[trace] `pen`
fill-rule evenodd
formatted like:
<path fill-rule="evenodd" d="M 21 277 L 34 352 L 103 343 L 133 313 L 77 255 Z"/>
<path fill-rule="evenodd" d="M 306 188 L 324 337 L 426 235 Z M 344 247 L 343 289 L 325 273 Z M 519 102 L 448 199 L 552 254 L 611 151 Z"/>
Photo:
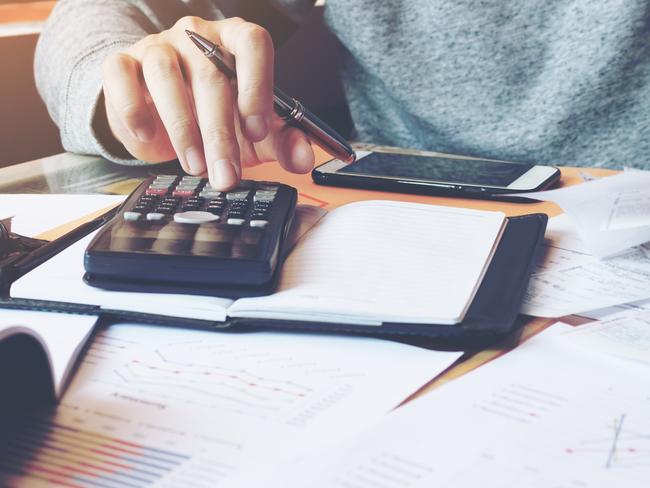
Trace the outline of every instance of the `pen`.
<path fill-rule="evenodd" d="M 311 140 L 335 158 L 348 163 L 354 162 L 356 156 L 354 151 L 344 138 L 333 129 L 305 107 L 301 102 L 286 94 L 278 88 L 274 87 L 273 105 L 275 111 L 281 118 L 304 131 Z M 194 32 L 186 30 L 187 35 L 212 63 L 230 79 L 236 79 L 235 62 L 234 56 L 221 47 L 215 44 Z"/>

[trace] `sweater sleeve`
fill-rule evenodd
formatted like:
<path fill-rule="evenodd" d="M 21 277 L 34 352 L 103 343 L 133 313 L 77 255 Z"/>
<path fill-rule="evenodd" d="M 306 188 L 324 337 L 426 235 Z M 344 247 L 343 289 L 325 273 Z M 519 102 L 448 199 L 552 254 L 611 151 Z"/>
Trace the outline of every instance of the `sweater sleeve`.
<path fill-rule="evenodd" d="M 106 56 L 113 51 L 124 49 L 147 35 L 167 29 L 183 16 L 194 15 L 213 20 L 224 18 L 215 3 L 210 0 L 99 0 L 60 0 L 47 21 L 37 46 L 35 58 L 35 72 L 36 84 L 52 118 L 59 128 L 63 147 L 71 152 L 100 155 L 112 161 L 124 164 L 143 164 L 135 159 L 123 159 L 112 153 L 103 145 L 93 128 L 93 122 L 102 90 L 101 65 Z"/>

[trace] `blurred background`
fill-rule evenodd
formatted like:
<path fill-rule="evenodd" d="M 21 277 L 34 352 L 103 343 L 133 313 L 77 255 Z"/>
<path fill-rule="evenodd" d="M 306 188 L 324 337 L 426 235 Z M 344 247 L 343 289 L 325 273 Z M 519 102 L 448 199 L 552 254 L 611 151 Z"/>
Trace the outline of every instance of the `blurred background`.
<path fill-rule="evenodd" d="M 0 167 L 62 152 L 58 130 L 51 120 L 36 90 L 33 74 L 34 51 L 39 34 L 56 1 L 10 0 L 0 0 Z M 276 65 L 276 84 L 292 95 L 302 100 L 315 112 L 345 135 L 350 136 L 351 122 L 337 74 L 340 60 L 341 47 L 334 36 L 329 33 L 323 23 L 323 5 L 317 6 L 299 27 L 262 0 L 230 0 L 224 9 L 227 15 L 238 15 L 265 26 L 271 32 L 277 48 Z"/>

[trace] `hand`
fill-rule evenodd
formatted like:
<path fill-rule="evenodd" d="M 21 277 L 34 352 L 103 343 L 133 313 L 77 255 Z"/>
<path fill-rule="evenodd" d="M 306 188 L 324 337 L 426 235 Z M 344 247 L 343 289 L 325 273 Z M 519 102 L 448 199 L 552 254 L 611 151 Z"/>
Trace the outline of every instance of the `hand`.
<path fill-rule="evenodd" d="M 102 68 L 106 119 L 112 135 L 135 158 L 150 162 L 160 162 L 178 158 L 184 170 L 191 175 L 208 175 L 212 186 L 222 191 L 235 187 L 241 176 L 241 167 L 276 160 L 288 171 L 306 173 L 313 167 L 314 155 L 306 135 L 300 130 L 287 126 L 273 111 L 273 74 L 274 52 L 271 38 L 263 28 L 238 18 L 216 21 L 207 21 L 193 17 L 184 17 L 169 30 L 146 37 L 123 52 L 112 54 L 105 61 Z M 196 32 L 228 49 L 236 58 L 237 82 L 232 82 L 199 51 L 185 33 L 186 29 Z"/>

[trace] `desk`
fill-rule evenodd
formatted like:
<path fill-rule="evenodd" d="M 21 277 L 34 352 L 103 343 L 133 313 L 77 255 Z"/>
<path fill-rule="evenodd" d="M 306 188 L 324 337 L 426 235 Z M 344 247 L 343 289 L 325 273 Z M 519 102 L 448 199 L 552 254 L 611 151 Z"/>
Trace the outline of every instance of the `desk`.
<path fill-rule="evenodd" d="M 62 154 L 17 165 L 0 170 L 0 193 L 84 193 L 127 194 L 143 179 L 153 173 L 153 168 L 157 172 L 173 172 L 177 170 L 176 163 L 147 167 L 125 167 L 112 164 L 100 158 L 67 154 Z M 489 210 L 500 210 L 511 216 L 539 212 L 555 216 L 562 211 L 552 203 L 544 202 L 527 204 L 492 202 L 477 200 L 442 197 L 418 196 L 384 192 L 327 187 L 314 184 L 309 175 L 289 174 L 275 164 L 266 164 L 245 169 L 243 177 L 264 180 L 280 180 L 299 189 L 299 203 L 321 206 L 329 210 L 352 201 L 376 199 L 408 201 Z M 521 337 L 485 350 L 468 352 L 454 365 L 417 393 L 422 394 L 442 384 L 466 373 L 505 352 L 515 344 L 544 329 L 555 320 L 539 319 L 521 316 L 522 328 Z M 592 169 L 562 168 L 562 185 L 566 186 L 582 182 L 579 171 L 585 171 L 594 176 L 605 176 L 615 172 L 610 170 Z M 45 233 L 42 238 L 53 238 L 69 230 L 70 224 Z M 316 153 L 317 164 L 327 161 L 330 157 L 318 149 Z M 379 148 L 386 151 L 405 152 L 394 148 Z M 366 150 L 376 148 L 365 145 L 355 148 Z M 95 217 L 89 214 L 88 219 Z"/>

